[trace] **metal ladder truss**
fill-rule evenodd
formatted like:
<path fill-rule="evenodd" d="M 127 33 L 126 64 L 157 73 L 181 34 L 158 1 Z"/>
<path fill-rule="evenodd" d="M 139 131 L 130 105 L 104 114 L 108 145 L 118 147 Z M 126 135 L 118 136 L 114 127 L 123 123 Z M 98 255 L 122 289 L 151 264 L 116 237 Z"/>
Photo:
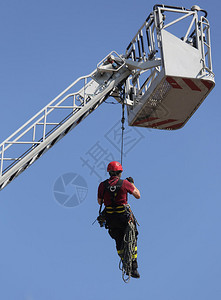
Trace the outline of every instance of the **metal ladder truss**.
<path fill-rule="evenodd" d="M 56 143 L 99 106 L 107 97 L 111 95 L 118 85 L 121 85 L 130 74 L 122 58 L 114 51 L 113 51 L 98 64 L 97 69 L 87 76 L 80 77 L 22 126 L 4 141 L 0 145 L 0 191 L 9 183 L 31 165 Z M 116 58 L 117 62 L 109 62 L 110 58 Z"/>
<path fill-rule="evenodd" d="M 196 110 L 215 85 L 214 80 L 214 74 L 212 71 L 212 66 L 210 32 L 210 26 L 208 20 L 206 19 L 207 13 L 195 5 L 190 9 L 186 9 L 182 7 L 177 7 L 161 5 L 155 5 L 152 12 L 145 21 L 126 49 L 125 57 L 130 63 L 139 64 L 145 66 L 145 63 L 152 63 L 152 68 L 145 69 L 140 69 L 136 68 L 128 79 L 125 85 L 125 92 L 128 104 L 133 104 L 128 107 L 128 120 L 130 125 L 137 126 L 161 129 L 177 129 L 182 127 Z M 177 98 L 182 98 L 182 103 L 178 104 Z"/>

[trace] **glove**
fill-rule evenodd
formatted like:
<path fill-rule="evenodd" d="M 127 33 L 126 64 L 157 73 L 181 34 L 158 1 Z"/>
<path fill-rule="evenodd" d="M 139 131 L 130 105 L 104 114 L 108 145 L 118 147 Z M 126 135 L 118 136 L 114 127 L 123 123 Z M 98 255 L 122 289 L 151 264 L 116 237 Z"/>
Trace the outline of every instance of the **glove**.
<path fill-rule="evenodd" d="M 134 183 L 134 181 L 132 177 L 129 177 L 125 179 L 127 180 L 131 183 Z"/>
<path fill-rule="evenodd" d="M 105 216 L 101 213 L 97 218 L 98 224 L 99 222 L 100 227 L 104 227 L 106 223 L 106 221 Z"/>

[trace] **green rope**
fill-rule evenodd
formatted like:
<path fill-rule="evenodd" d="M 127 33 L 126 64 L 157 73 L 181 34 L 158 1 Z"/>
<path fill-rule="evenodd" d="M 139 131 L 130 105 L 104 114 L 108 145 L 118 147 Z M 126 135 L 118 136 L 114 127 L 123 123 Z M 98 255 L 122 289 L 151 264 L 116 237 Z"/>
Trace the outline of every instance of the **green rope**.
<path fill-rule="evenodd" d="M 127 283 L 130 281 L 132 269 L 132 264 L 133 260 L 132 258 L 136 251 L 135 252 L 136 242 L 136 227 L 134 223 L 132 222 L 130 222 L 127 227 L 125 233 L 124 238 L 123 255 L 121 258 L 120 262 L 119 267 L 122 272 L 122 278 L 125 283 Z"/>

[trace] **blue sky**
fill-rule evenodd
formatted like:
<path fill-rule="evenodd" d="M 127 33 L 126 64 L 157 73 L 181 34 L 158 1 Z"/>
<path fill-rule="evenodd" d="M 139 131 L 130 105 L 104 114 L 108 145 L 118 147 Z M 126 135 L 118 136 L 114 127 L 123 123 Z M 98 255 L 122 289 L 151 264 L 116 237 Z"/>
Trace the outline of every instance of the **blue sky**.
<path fill-rule="evenodd" d="M 183 129 L 171 132 L 143 129 L 133 129 L 132 134 L 137 142 L 124 158 L 124 177 L 132 176 L 141 192 L 141 199 L 137 200 L 130 197 L 129 201 L 140 224 L 138 246 L 138 261 L 141 278 L 126 285 L 122 280 L 114 243 L 103 229 L 91 224 L 97 216 L 98 206 L 96 202 L 98 179 L 82 162 L 96 143 L 116 159 L 120 159 L 120 151 L 106 138 L 112 128 L 117 128 L 121 115 L 120 105 L 103 104 L 92 114 L 26 171 L 0 192 L 0 299 L 9 300 L 70 300 L 74 299 L 91 300 L 114 299 L 189 300 L 219 300 L 221 296 L 221 287 L 220 190 L 221 161 L 220 124 L 220 44 L 220 1 L 171 1 L 163 3 L 189 8 L 196 3 L 207 11 L 211 27 L 213 64 L 215 74 L 216 87 Z M 0 97 L 1 101 L 0 142 L 6 138 L 77 78 L 92 72 L 100 60 L 113 50 L 123 54 L 130 40 L 152 10 L 155 1 L 83 1 L 13 1 L 0 1 L 0 34 L 1 38 L 0 57 Z M 78 174 L 85 180 L 88 191 L 86 197 L 80 205 L 70 208 L 62 206 L 56 199 L 53 193 L 55 182 L 67 173 Z"/>

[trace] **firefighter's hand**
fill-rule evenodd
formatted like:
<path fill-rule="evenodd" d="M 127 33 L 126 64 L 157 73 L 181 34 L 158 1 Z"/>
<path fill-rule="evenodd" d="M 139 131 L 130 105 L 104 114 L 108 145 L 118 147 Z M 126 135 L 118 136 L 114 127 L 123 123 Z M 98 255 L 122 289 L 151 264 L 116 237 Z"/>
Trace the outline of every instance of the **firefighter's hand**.
<path fill-rule="evenodd" d="M 134 183 L 134 179 L 132 177 L 129 177 L 125 179 L 128 180 L 130 183 Z"/>

